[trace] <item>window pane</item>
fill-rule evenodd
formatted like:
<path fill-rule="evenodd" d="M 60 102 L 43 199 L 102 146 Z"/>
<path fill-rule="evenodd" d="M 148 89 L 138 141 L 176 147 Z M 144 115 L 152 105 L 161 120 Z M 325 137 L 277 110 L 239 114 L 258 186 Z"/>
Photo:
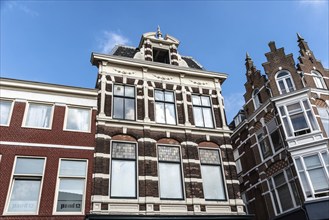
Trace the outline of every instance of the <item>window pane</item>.
<path fill-rule="evenodd" d="M 285 94 L 287 92 L 284 84 L 283 80 L 281 80 L 277 83 L 279 83 L 279 86 L 282 94 Z"/>
<path fill-rule="evenodd" d="M 180 162 L 180 158 L 179 149 L 178 147 L 166 146 L 158 146 L 158 151 L 159 161 L 167 161 L 176 162 Z"/>
<path fill-rule="evenodd" d="M 168 103 L 165 104 L 166 108 L 166 118 L 167 124 L 176 124 L 176 120 L 175 111 L 174 104 L 166 104 Z"/>
<path fill-rule="evenodd" d="M 114 106 L 113 110 L 114 108 L 113 118 L 116 118 L 123 119 L 123 103 L 124 99 L 122 98 L 114 97 Z"/>
<path fill-rule="evenodd" d="M 52 107 L 48 105 L 34 104 L 29 104 L 28 114 L 26 120 L 26 126 L 34 127 L 38 127 L 47 128 L 50 126 L 50 120 Z"/>
<path fill-rule="evenodd" d="M 67 119 L 66 129 L 84 131 L 89 131 L 90 125 L 90 110 L 86 109 L 70 108 L 68 108 L 68 112 Z"/>
<path fill-rule="evenodd" d="M 165 123 L 164 107 L 164 103 L 156 102 L 156 122 L 159 123 Z"/>
<path fill-rule="evenodd" d="M 317 88 L 324 89 L 324 88 L 321 78 L 318 76 L 313 76 L 313 78 Z"/>
<path fill-rule="evenodd" d="M 8 212 L 34 212 L 34 214 L 37 210 L 39 197 L 40 188 L 40 185 L 41 181 L 39 180 L 30 180 L 14 179 L 13 188 L 12 192 L 8 209 Z"/>
<path fill-rule="evenodd" d="M 58 196 L 57 207 L 56 211 L 61 212 L 81 212 L 82 210 L 82 206 L 84 187 L 85 180 L 79 179 L 66 179 L 66 178 L 60 180 L 59 191 Z"/>
<path fill-rule="evenodd" d="M 5 101 L 1 100 L 0 103 L 0 124 L 3 125 L 4 125 L 8 124 L 10 111 L 12 102 L 8 101 Z"/>
<path fill-rule="evenodd" d="M 309 184 L 306 178 L 305 172 L 300 172 L 301 181 L 304 191 L 306 195 L 306 197 L 312 197 L 312 192 L 311 192 Z"/>
<path fill-rule="evenodd" d="M 300 159 L 298 159 L 300 158 L 296 159 L 296 162 L 298 171 L 303 171 L 303 169 Z"/>
<path fill-rule="evenodd" d="M 271 136 L 270 134 L 271 138 L 275 151 L 276 151 L 283 147 L 283 142 L 280 134 L 278 129 L 272 133 L 271 132 Z"/>
<path fill-rule="evenodd" d="M 125 119 L 134 120 L 135 118 L 135 100 L 133 99 L 125 99 Z"/>
<path fill-rule="evenodd" d="M 165 92 L 165 101 L 172 102 L 174 102 L 174 95 L 173 94 L 175 93 L 171 92 Z"/>
<path fill-rule="evenodd" d="M 302 109 L 299 102 L 289 105 L 287 105 L 287 109 L 290 114 L 293 113 L 297 112 L 301 112 L 302 110 Z"/>
<path fill-rule="evenodd" d="M 155 90 L 155 100 L 164 101 L 164 95 L 163 91 Z"/>
<path fill-rule="evenodd" d="M 209 97 L 201 96 L 201 100 L 202 106 L 210 106 L 210 98 Z"/>
<path fill-rule="evenodd" d="M 17 158 L 16 163 L 14 174 L 27 174 L 34 175 L 32 174 L 41 175 L 43 174 L 44 160 L 45 159 L 31 158 Z"/>
<path fill-rule="evenodd" d="M 219 152 L 220 151 L 216 150 L 200 149 L 199 151 L 199 155 L 201 163 L 206 164 L 220 164 Z"/>
<path fill-rule="evenodd" d="M 60 169 L 60 176 L 83 176 L 83 178 L 86 174 L 86 168 L 87 162 L 85 161 L 66 160 L 61 160 Z"/>
<path fill-rule="evenodd" d="M 325 165 L 329 165 L 329 157 L 327 152 L 322 152 L 322 155 Z"/>
<path fill-rule="evenodd" d="M 203 108 L 203 115 L 204 119 L 205 127 L 213 128 L 213 122 L 211 110 L 210 108 Z"/>
<path fill-rule="evenodd" d="M 124 86 L 118 85 L 114 85 L 114 95 L 116 95 L 123 96 L 124 94 Z"/>
<path fill-rule="evenodd" d="M 278 194 L 280 201 L 282 209 L 282 211 L 285 211 L 289 209 L 293 208 L 293 204 L 292 199 L 290 192 L 290 191 L 287 184 L 284 184 L 284 185 L 278 188 L 277 189 Z"/>
<path fill-rule="evenodd" d="M 292 79 L 288 78 L 287 77 L 286 82 L 290 92 L 293 91 L 294 91 L 293 85 L 291 80 Z"/>
<path fill-rule="evenodd" d="M 318 155 L 314 155 L 312 156 L 304 157 L 304 161 L 307 168 L 308 169 L 310 169 L 321 166 L 321 163 L 319 158 Z"/>
<path fill-rule="evenodd" d="M 128 97 L 135 97 L 135 88 L 134 87 L 126 86 L 125 87 L 125 96 Z"/>
<path fill-rule="evenodd" d="M 286 183 L 285 177 L 283 172 L 279 174 L 274 177 L 274 182 L 276 187 L 277 187 L 285 183 Z"/>
<path fill-rule="evenodd" d="M 313 130 L 317 130 L 317 125 L 314 117 L 311 111 L 309 111 L 311 110 L 307 111 L 307 115 L 310 122 Z"/>
<path fill-rule="evenodd" d="M 281 115 L 284 116 L 286 115 L 285 111 L 283 106 L 282 106 L 280 107 L 279 107 Z"/>
<path fill-rule="evenodd" d="M 311 179 L 312 184 L 315 192 L 320 192 L 325 190 L 329 190 L 329 183 L 327 175 L 325 173 L 324 168 L 316 168 L 318 169 L 311 170 L 309 171 L 309 175 Z"/>
<path fill-rule="evenodd" d="M 263 139 L 263 140 L 259 142 L 261 149 L 263 157 L 263 159 L 264 159 L 271 155 L 272 154 L 271 149 L 269 145 L 270 144 L 266 144 L 268 143 Z"/>
<path fill-rule="evenodd" d="M 282 72 L 278 74 L 277 77 L 277 78 L 281 78 L 281 77 L 289 75 L 287 72 Z"/>
<path fill-rule="evenodd" d="M 160 177 L 159 175 L 160 183 L 160 197 L 163 198 L 177 199 L 181 199 L 183 198 L 182 185 L 181 177 L 180 164 L 178 163 L 166 163 L 160 162 L 159 165 L 159 171 Z"/>
<path fill-rule="evenodd" d="M 193 111 L 195 124 L 197 126 L 204 127 L 203 117 L 202 114 L 202 108 L 200 107 L 193 107 Z"/>
<path fill-rule="evenodd" d="M 203 181 L 203 187 L 205 199 L 225 200 L 225 195 L 223 181 L 220 166 L 216 166 L 202 165 L 201 168 L 202 177 Z"/>
<path fill-rule="evenodd" d="M 286 132 L 288 136 L 292 136 L 292 132 L 288 123 L 287 118 L 284 118 L 282 119 L 285 127 Z"/>
<path fill-rule="evenodd" d="M 136 155 L 135 144 L 127 143 L 113 142 L 112 154 L 112 158 L 123 159 L 135 159 L 136 157 Z"/>
<path fill-rule="evenodd" d="M 291 116 L 290 117 L 294 130 L 296 131 L 306 129 L 308 128 L 308 126 L 303 113 L 299 113 Z"/>
<path fill-rule="evenodd" d="M 318 111 L 323 125 L 325 132 L 327 135 L 328 137 L 329 135 L 329 111 L 325 108 L 318 108 Z"/>
<path fill-rule="evenodd" d="M 135 161 L 112 160 L 111 177 L 111 197 L 136 197 L 136 172 Z"/>
<path fill-rule="evenodd" d="M 192 104 L 195 105 L 201 105 L 201 101 L 199 96 L 192 95 Z"/>

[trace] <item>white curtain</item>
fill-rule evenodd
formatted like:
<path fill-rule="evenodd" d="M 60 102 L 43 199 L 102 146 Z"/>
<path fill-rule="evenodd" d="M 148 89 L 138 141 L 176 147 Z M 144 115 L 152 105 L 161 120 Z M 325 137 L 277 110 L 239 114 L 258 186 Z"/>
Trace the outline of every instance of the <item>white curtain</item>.
<path fill-rule="evenodd" d="M 28 113 L 26 121 L 26 126 L 32 127 L 36 127 L 47 128 L 50 126 L 51 108 L 53 107 L 47 105 L 35 104 L 30 104 L 29 106 Z"/>

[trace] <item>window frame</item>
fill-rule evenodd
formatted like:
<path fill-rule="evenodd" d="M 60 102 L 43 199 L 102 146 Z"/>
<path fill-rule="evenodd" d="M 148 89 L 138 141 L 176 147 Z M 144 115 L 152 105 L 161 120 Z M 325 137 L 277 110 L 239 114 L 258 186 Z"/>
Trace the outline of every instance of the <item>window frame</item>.
<path fill-rule="evenodd" d="M 260 90 L 257 88 L 256 87 L 253 91 L 252 95 L 254 107 L 255 112 L 262 104 L 260 97 Z"/>
<path fill-rule="evenodd" d="M 185 181 L 184 176 L 183 163 L 181 147 L 180 145 L 170 144 L 157 144 L 156 147 L 157 164 L 158 178 L 158 190 L 160 202 L 162 200 L 168 201 L 169 200 L 173 200 L 177 201 L 178 200 L 180 201 L 185 200 L 186 196 L 185 189 Z M 179 172 L 180 170 L 180 181 L 182 193 L 182 197 L 180 198 L 165 198 L 161 197 L 161 189 L 160 180 L 161 176 L 160 167 L 160 163 L 169 164 L 179 164 L 180 167 Z M 180 160 L 179 162 L 169 161 L 160 161 L 159 158 L 159 152 L 158 147 L 171 147 L 178 148 L 179 152 L 179 156 Z"/>
<path fill-rule="evenodd" d="M 110 199 L 138 199 L 139 197 L 139 191 L 138 168 L 138 143 L 131 141 L 125 141 L 115 140 L 111 140 L 110 145 L 110 150 L 111 152 L 109 164 L 109 173 L 110 177 L 109 182 L 109 190 L 108 195 Z M 113 196 L 111 195 L 112 189 L 112 171 L 113 151 L 113 143 L 122 143 L 133 144 L 135 147 L 135 159 L 130 159 L 114 158 L 114 160 L 125 161 L 134 161 L 135 163 L 135 178 L 134 176 L 135 184 L 135 195 L 134 197 L 128 196 Z"/>
<path fill-rule="evenodd" d="M 212 99 L 210 95 L 196 94 L 191 94 L 191 100 L 194 123 L 194 126 L 200 128 L 205 128 L 207 129 L 216 128 L 216 122 L 214 116 L 213 108 Z M 206 127 L 205 122 L 204 114 L 203 113 L 203 108 L 210 109 L 212 125 L 212 127 Z M 201 108 L 203 124 L 203 126 L 200 126 L 196 125 L 196 121 L 194 107 Z M 209 106 L 206 106 L 202 105 L 201 97 L 205 97 L 209 98 Z M 197 105 L 193 104 L 193 96 L 199 97 L 200 99 L 200 105 Z"/>
<path fill-rule="evenodd" d="M 272 148 L 272 154 L 274 154 L 278 152 L 283 148 L 285 147 L 284 145 L 284 141 L 281 130 L 280 129 L 279 124 L 277 122 L 276 118 L 274 118 L 267 122 L 266 125 L 267 134 L 270 144 Z M 273 142 L 272 134 L 274 133 L 277 132 L 282 143 L 280 144 L 282 144 L 281 148 L 276 149 L 276 148 Z M 276 128 L 272 130 L 269 127 L 269 125 L 272 123 L 274 123 Z"/>
<path fill-rule="evenodd" d="M 273 155 L 275 151 L 273 151 L 272 145 L 271 145 L 269 140 L 268 133 L 266 135 L 265 133 L 263 129 L 265 129 L 262 127 L 261 129 L 257 131 L 255 136 L 256 136 L 257 143 L 258 147 L 261 157 L 262 161 L 268 160 Z M 264 143 L 266 145 L 265 147 L 269 148 L 270 151 L 268 155 L 266 156 L 263 150 L 261 143 Z M 261 138 L 259 137 L 260 135 L 262 136 Z"/>
<path fill-rule="evenodd" d="M 51 130 L 52 128 L 54 112 L 54 105 L 53 103 L 45 102 L 32 101 L 28 101 L 26 104 L 25 108 L 24 113 L 22 124 L 22 127 L 25 128 L 31 128 L 38 129 Z M 31 104 L 42 105 L 46 106 L 50 106 L 51 108 L 50 116 L 49 121 L 49 126 L 47 127 L 42 127 L 30 126 L 26 125 L 27 120 L 29 112 L 29 109 Z"/>
<path fill-rule="evenodd" d="M 13 112 L 14 104 L 15 106 L 15 101 L 10 99 L 2 99 L 1 97 L 0 102 L 10 102 L 10 107 L 8 117 L 7 123 L 5 124 L 0 124 L 0 126 L 9 127 L 10 125 L 11 120 Z"/>
<path fill-rule="evenodd" d="M 173 125 L 177 125 L 177 117 L 176 100 L 176 96 L 175 91 L 168 90 L 154 89 L 154 102 L 155 102 L 154 106 L 155 118 L 155 122 L 159 124 Z M 174 114 L 175 123 L 173 124 L 171 124 L 167 122 L 166 113 L 166 104 L 172 104 L 174 107 Z M 164 123 L 156 121 L 157 117 L 157 113 L 156 106 L 157 102 L 159 103 L 163 103 L 164 105 L 164 115 L 165 121 Z M 168 101 L 165 100 L 165 93 L 167 92 L 171 92 L 173 95 L 173 100 L 172 102 Z M 156 100 L 156 96 L 155 95 L 156 91 L 158 91 L 162 92 L 164 96 L 164 100 Z"/>
<path fill-rule="evenodd" d="M 328 138 L 329 136 L 329 129 L 324 122 L 324 120 L 327 121 L 329 127 L 329 108 L 327 107 L 323 107 L 317 106 L 318 115 L 323 126 L 324 130 L 321 131 L 327 135 Z M 321 115 L 319 109 L 321 109 L 321 111 L 326 111 L 326 112 L 328 116 L 328 118 L 325 118 L 321 117 Z"/>
<path fill-rule="evenodd" d="M 202 165 L 207 166 L 219 167 L 219 168 L 221 172 L 222 182 L 224 189 L 223 188 L 224 194 L 225 199 L 206 199 L 204 194 L 204 200 L 207 201 L 227 201 L 229 200 L 228 195 L 229 195 L 228 192 L 225 175 L 223 174 L 225 173 L 224 170 L 223 162 L 220 149 L 215 148 L 203 147 L 198 147 L 198 152 L 200 163 L 200 171 L 202 182 L 203 195 L 204 193 L 204 182 L 202 172 Z M 200 150 L 207 150 L 216 151 L 218 152 L 219 160 L 220 164 L 216 164 L 202 163 L 201 160 L 200 154 Z M 219 180 L 216 181 L 219 182 Z"/>
<path fill-rule="evenodd" d="M 315 70 L 311 71 L 311 75 L 315 84 L 316 88 L 319 89 L 327 89 L 327 87 L 322 75 L 323 74 L 321 74 L 317 71 L 313 71 Z"/>
<path fill-rule="evenodd" d="M 136 86 L 134 85 L 123 84 L 113 83 L 112 90 L 112 118 L 118 120 L 136 121 L 137 117 L 137 109 L 136 111 L 137 103 L 137 97 Z M 125 112 L 125 99 L 134 100 L 134 119 L 126 119 Z M 125 87 L 130 87 L 134 88 L 134 97 L 125 96 L 125 92 L 124 91 L 124 95 L 115 95 L 114 88 L 115 90 L 115 86 L 123 86 L 125 91 Z M 114 117 L 115 103 L 115 99 L 116 97 L 121 98 L 124 100 L 123 103 L 123 116 L 122 118 L 116 117 Z"/>
<path fill-rule="evenodd" d="M 4 208 L 3 215 L 11 215 L 16 216 L 29 215 L 27 216 L 34 215 L 38 215 L 39 213 L 40 205 L 44 179 L 47 160 L 47 157 L 32 156 L 20 155 L 15 155 L 15 157 L 12 169 L 9 186 L 8 187 L 6 199 Z M 42 175 L 28 174 L 18 174 L 18 179 L 29 180 L 33 179 L 35 180 L 40 179 L 40 187 L 38 195 L 38 203 L 37 207 L 36 212 L 8 212 L 9 206 L 13 191 L 13 187 L 15 182 L 15 171 L 18 157 L 19 158 L 40 159 L 44 159 L 43 170 Z"/>
<path fill-rule="evenodd" d="M 83 215 L 85 214 L 86 196 L 87 192 L 88 174 L 88 167 L 89 161 L 88 159 L 72 158 L 59 158 L 58 169 L 57 171 L 56 184 L 54 199 L 53 208 L 53 215 Z M 84 179 L 84 186 L 82 199 L 81 212 L 61 212 L 57 211 L 58 197 L 59 193 L 60 181 L 62 179 L 83 179 L 83 177 L 81 176 L 67 176 L 61 177 L 60 174 L 61 165 L 63 160 L 70 161 L 81 161 L 86 162 L 86 169 Z"/>
<path fill-rule="evenodd" d="M 67 105 L 65 108 L 65 114 L 63 126 L 63 130 L 65 131 L 78 132 L 89 133 L 91 132 L 92 122 L 92 108 L 88 107 L 79 106 L 71 105 Z M 85 130 L 81 130 L 67 129 L 68 116 L 69 110 L 70 109 L 78 109 L 89 110 L 89 126 L 88 130 L 84 131 Z"/>
<path fill-rule="evenodd" d="M 241 157 L 244 153 L 241 154 L 239 153 L 239 149 L 238 148 L 234 150 L 233 151 L 233 157 L 235 161 L 236 165 L 236 168 L 237 174 L 240 174 L 243 170 L 241 162 Z"/>
<path fill-rule="evenodd" d="M 278 90 L 281 95 L 289 93 L 295 91 L 296 89 L 293 79 L 290 72 L 287 70 L 281 70 L 275 74 L 275 79 Z M 285 92 L 282 91 L 280 87 L 279 81 L 281 81 L 282 79 L 285 88 Z M 290 88 L 289 87 L 287 83 L 287 79 L 290 79 L 292 85 L 292 89 Z M 277 76 L 282 73 L 284 72 L 288 73 L 286 74 L 288 75 L 277 78 L 279 77 Z"/>
<path fill-rule="evenodd" d="M 153 62 L 166 64 L 171 64 L 171 55 L 170 50 L 169 48 L 165 48 L 157 47 L 152 46 L 152 60 Z M 159 51 L 164 51 L 168 52 L 168 63 L 167 62 L 163 62 L 155 61 L 154 57 L 155 58 L 154 50 Z"/>

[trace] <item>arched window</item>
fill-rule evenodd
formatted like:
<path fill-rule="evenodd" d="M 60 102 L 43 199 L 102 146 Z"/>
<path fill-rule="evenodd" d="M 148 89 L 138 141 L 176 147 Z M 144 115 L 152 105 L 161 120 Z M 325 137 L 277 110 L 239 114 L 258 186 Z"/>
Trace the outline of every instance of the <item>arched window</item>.
<path fill-rule="evenodd" d="M 277 73 L 276 78 L 277 85 L 279 89 L 280 93 L 280 94 L 284 94 L 295 90 L 295 88 L 292 80 L 291 77 L 290 73 L 286 71 L 282 71 L 282 72 Z"/>
<path fill-rule="evenodd" d="M 321 74 L 317 72 L 313 71 L 312 70 L 311 74 L 315 83 L 316 87 L 320 89 L 326 89 L 326 87 L 323 79 Z"/>
<path fill-rule="evenodd" d="M 259 89 L 256 88 L 253 92 L 253 101 L 255 109 L 255 110 L 262 104 L 261 101 L 260 96 Z"/>

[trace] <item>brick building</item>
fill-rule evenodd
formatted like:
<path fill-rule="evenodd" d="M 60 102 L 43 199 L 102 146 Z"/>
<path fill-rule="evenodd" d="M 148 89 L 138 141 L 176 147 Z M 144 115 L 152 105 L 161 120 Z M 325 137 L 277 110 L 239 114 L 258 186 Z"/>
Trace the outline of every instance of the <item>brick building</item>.
<path fill-rule="evenodd" d="M 34 82 L 10 79 L 0 78 L 0 110 L 1 114 L 0 123 L 0 219 L 84 219 L 89 212 L 92 186 L 92 178 L 93 156 L 95 144 L 95 133 L 96 127 L 95 122 L 97 103 L 97 90 Z"/>
<path fill-rule="evenodd" d="M 96 118 L 97 130 L 96 137 L 95 160 L 93 175 L 92 209 L 88 219 L 136 219 L 140 218 L 175 219 L 193 218 L 198 219 L 247 219 L 251 218 L 245 214 L 240 194 L 230 137 L 231 132 L 226 124 L 221 87 L 227 74 L 207 71 L 191 57 L 183 56 L 178 53 L 179 40 L 169 35 L 163 37 L 159 28 L 158 31 L 143 34 L 138 47 L 118 46 L 113 49 L 112 54 L 104 54 L 92 53 L 91 63 L 98 68 L 98 77 L 96 85 L 98 91 L 98 114 Z"/>
<path fill-rule="evenodd" d="M 233 126 L 232 142 L 242 196 L 247 206 L 248 213 L 255 214 L 255 219 L 329 219 L 329 162 L 328 147 L 329 125 L 329 70 L 324 68 L 321 62 L 317 60 L 304 39 L 298 34 L 298 43 L 300 55 L 296 66 L 292 54 L 286 55 L 283 48 L 277 49 L 274 42 L 269 42 L 270 52 L 265 54 L 267 61 L 262 64 L 265 70 L 265 76 L 258 71 L 248 53 L 246 59 L 246 78 L 244 99 L 245 103 L 242 110 L 238 113 L 231 125 Z"/>

